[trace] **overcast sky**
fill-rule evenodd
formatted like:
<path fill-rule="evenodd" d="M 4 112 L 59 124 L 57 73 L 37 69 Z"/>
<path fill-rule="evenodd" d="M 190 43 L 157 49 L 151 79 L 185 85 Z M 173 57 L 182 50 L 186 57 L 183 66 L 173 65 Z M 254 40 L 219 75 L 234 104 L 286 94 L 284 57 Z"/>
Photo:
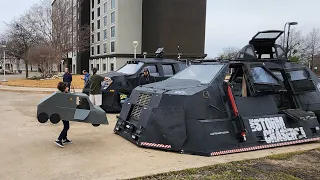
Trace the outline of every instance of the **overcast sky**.
<path fill-rule="evenodd" d="M 308 32 L 314 27 L 320 28 L 320 0 L 207 0 L 207 13 L 206 36 L 206 46 L 205 53 L 207 53 L 209 57 L 216 57 L 225 47 L 235 47 L 240 48 L 248 43 L 249 39 L 258 31 L 263 30 L 278 29 L 282 30 L 285 23 L 289 21 L 296 21 L 300 23 L 296 28 L 304 32 Z M 5 25 L 4 22 L 8 22 L 15 17 L 17 17 L 29 8 L 33 4 L 39 2 L 39 0 L 0 0 L 0 32 L 4 29 Z"/>

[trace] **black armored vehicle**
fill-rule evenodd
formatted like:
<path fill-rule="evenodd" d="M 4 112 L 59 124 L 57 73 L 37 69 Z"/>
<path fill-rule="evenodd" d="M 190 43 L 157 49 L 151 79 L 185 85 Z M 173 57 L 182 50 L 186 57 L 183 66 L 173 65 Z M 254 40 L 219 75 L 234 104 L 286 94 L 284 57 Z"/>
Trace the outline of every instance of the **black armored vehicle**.
<path fill-rule="evenodd" d="M 301 64 L 289 62 L 286 57 L 286 53 L 282 47 L 274 42 L 284 31 L 261 31 L 254 36 L 247 46 L 240 50 L 235 60 L 206 63 L 193 64 L 183 71 L 164 81 L 135 88 L 132 92 L 129 101 L 124 104 L 114 129 L 115 133 L 139 146 L 207 156 L 213 156 L 283 146 L 320 140 L 320 82 L 318 77 L 308 68 Z"/>
<path fill-rule="evenodd" d="M 182 70 L 187 66 L 185 62 L 178 61 L 170 59 L 152 58 L 147 58 L 143 59 L 133 59 L 132 61 L 128 61 L 123 67 L 114 72 L 109 72 L 100 76 L 111 78 L 113 82 L 109 85 L 107 89 L 102 89 L 102 94 L 103 100 L 101 108 L 107 112 L 120 112 L 122 107 L 121 100 L 129 97 L 133 89 L 139 85 L 139 80 L 142 74 L 144 68 L 148 68 L 150 75 L 154 77 L 157 82 L 164 80 L 172 76 Z M 89 80 L 83 89 L 83 93 L 89 94 L 90 82 Z"/>

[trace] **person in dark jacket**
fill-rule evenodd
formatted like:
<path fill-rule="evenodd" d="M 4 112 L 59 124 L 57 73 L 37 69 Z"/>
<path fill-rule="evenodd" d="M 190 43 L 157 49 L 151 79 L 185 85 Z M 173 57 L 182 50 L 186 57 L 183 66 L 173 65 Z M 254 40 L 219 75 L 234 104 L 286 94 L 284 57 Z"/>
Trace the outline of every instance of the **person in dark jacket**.
<path fill-rule="evenodd" d="M 70 73 L 68 68 L 65 68 L 65 74 L 63 76 L 63 82 L 66 83 L 66 84 L 68 88 L 68 92 L 70 92 L 70 88 L 72 81 L 72 77 L 71 73 Z"/>
<path fill-rule="evenodd" d="M 139 85 L 143 85 L 156 82 L 155 78 L 149 74 L 151 73 L 149 71 L 146 67 L 145 69 L 144 67 L 143 74 L 140 78 L 139 81 Z"/>
<path fill-rule="evenodd" d="M 63 129 L 58 138 L 55 142 L 56 145 L 62 148 L 64 147 L 64 144 L 70 144 L 73 142 L 67 139 L 67 133 L 70 127 L 69 122 L 69 121 L 62 120 L 64 128 Z M 67 84 L 66 84 L 63 82 L 59 82 L 57 87 L 60 92 L 67 93 L 69 92 L 69 88 L 68 88 Z"/>

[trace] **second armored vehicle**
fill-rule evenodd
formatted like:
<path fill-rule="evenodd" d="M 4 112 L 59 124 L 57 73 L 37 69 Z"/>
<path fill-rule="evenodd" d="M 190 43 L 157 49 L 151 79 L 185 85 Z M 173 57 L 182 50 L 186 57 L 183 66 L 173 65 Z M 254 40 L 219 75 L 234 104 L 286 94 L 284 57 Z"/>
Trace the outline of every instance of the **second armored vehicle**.
<path fill-rule="evenodd" d="M 180 71 L 186 68 L 186 63 L 178 61 L 169 59 L 163 59 L 147 58 L 145 59 L 136 59 L 129 61 L 122 67 L 116 71 L 100 75 L 102 76 L 111 78 L 113 82 L 107 89 L 103 89 L 102 94 L 103 100 L 101 108 L 107 112 L 120 112 L 122 106 L 120 100 L 130 96 L 133 89 L 139 85 L 139 79 L 143 73 L 143 69 L 147 67 L 150 72 L 150 75 L 154 77 L 157 82 L 162 81 L 174 75 Z M 83 93 L 89 94 L 90 82 L 89 80 L 83 90 Z"/>

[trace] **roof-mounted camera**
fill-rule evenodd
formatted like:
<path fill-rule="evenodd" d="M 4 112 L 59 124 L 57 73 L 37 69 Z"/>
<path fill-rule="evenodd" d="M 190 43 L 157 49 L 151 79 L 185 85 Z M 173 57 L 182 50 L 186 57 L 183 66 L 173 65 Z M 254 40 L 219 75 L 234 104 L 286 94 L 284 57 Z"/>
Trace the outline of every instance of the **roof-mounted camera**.
<path fill-rule="evenodd" d="M 155 53 L 156 55 L 156 59 L 163 59 L 164 49 L 164 47 L 160 48 L 159 47 Z"/>

